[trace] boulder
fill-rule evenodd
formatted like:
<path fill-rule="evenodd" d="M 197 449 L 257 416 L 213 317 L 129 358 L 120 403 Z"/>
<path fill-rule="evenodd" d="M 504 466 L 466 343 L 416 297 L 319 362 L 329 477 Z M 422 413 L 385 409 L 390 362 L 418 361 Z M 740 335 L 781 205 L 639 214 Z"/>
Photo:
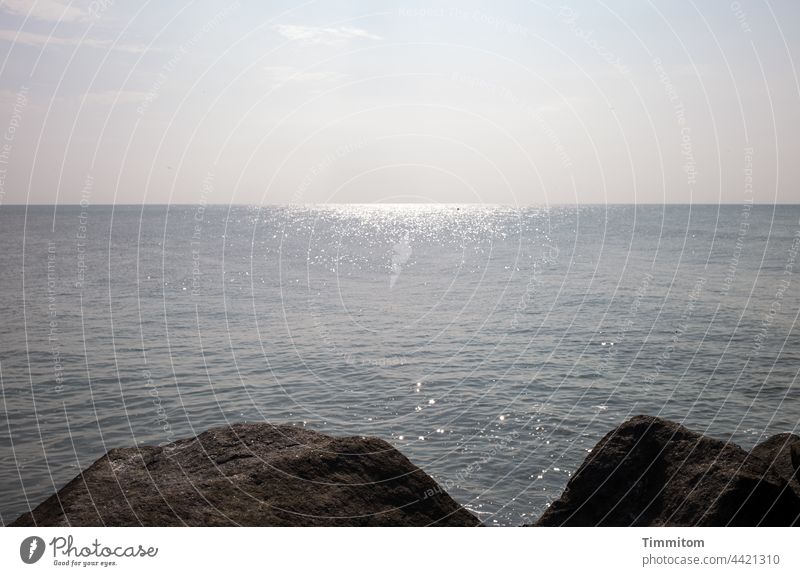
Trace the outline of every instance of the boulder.
<path fill-rule="evenodd" d="M 679 424 L 655 417 L 635 416 L 609 433 L 597 444 L 570 480 L 561 497 L 553 502 L 537 522 L 537 526 L 783 526 L 796 525 L 800 516 L 800 497 L 789 488 L 787 480 L 759 456 L 750 454 L 736 445 L 713 439 L 689 430 Z"/>
<path fill-rule="evenodd" d="M 753 448 L 750 454 L 760 459 L 770 466 L 779 475 L 786 480 L 795 493 L 800 497 L 800 461 L 797 456 L 800 455 L 800 436 L 789 433 L 781 433 L 773 436 Z"/>
<path fill-rule="evenodd" d="M 169 446 L 113 449 L 36 508 L 18 518 L 12 526 L 223 526 L 227 525 L 280 526 L 478 526 L 481 522 L 447 495 L 436 482 L 385 441 L 369 437 L 333 437 L 297 426 L 262 424 L 238 424 L 209 430 L 194 438 L 180 440 Z"/>

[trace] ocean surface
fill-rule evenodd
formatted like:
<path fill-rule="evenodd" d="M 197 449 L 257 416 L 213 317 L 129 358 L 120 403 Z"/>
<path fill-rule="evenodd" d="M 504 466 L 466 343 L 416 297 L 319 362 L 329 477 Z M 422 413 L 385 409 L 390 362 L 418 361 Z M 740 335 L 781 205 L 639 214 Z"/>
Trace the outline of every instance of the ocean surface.
<path fill-rule="evenodd" d="M 613 427 L 639 412 L 659 415 L 748 448 L 772 433 L 798 430 L 800 422 L 800 261 L 800 206 L 565 206 L 520 208 L 480 205 L 358 205 L 275 207 L 221 206 L 0 206 L 0 401 L 0 519 L 5 525 L 55 491 L 112 447 L 163 443 L 230 422 L 288 422 L 333 434 L 378 436 L 392 443 L 489 525 L 515 525 L 533 521 L 560 492 L 593 445 Z"/>

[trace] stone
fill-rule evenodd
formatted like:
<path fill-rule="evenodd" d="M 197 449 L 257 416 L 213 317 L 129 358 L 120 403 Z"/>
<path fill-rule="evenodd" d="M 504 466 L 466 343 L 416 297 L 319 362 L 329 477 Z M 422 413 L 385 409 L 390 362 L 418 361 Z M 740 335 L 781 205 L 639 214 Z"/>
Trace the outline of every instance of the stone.
<path fill-rule="evenodd" d="M 333 437 L 297 426 L 250 423 L 211 429 L 191 439 L 180 440 L 169 446 L 113 449 L 35 509 L 19 517 L 11 526 L 390 526 L 478 526 L 481 522 L 447 495 L 436 482 L 385 441 L 370 437 Z"/>
<path fill-rule="evenodd" d="M 772 468 L 777 474 L 784 478 L 795 493 L 800 497 L 800 462 L 795 455 L 800 455 L 800 436 L 790 433 L 781 433 L 773 436 L 753 448 L 750 454 L 759 458 Z"/>
<path fill-rule="evenodd" d="M 789 488 L 787 480 L 779 475 L 772 466 L 737 446 L 691 431 L 679 424 L 651 416 L 636 416 L 625 422 L 601 439 L 572 477 L 560 498 L 553 502 L 537 522 L 536 526 L 788 526 L 798 524 L 800 515 L 800 497 Z"/>

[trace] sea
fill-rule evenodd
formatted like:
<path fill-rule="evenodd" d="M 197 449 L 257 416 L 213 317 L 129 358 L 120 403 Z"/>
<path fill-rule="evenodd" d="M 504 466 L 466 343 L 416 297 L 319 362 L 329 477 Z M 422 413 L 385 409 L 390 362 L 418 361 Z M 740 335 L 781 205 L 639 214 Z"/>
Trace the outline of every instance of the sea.
<path fill-rule="evenodd" d="M 738 205 L 651 205 L 515 206 L 442 204 L 249 206 L 147 205 L 1 206 L 0 213 L 0 522 L 6 525 L 53 493 L 111 448 L 166 443 L 234 422 L 288 423 L 336 435 L 377 436 L 392 444 L 491 527 L 532 523 L 560 493 L 595 444 L 609 431 L 635 414 L 654 414 L 748 449 L 771 434 L 797 431 L 800 424 L 800 260 L 800 206 L 744 204 Z"/>

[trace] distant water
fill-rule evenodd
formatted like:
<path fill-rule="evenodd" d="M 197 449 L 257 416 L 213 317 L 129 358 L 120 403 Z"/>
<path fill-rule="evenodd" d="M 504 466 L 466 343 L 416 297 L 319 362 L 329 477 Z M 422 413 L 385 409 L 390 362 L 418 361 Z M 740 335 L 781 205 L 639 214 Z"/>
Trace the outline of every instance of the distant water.
<path fill-rule="evenodd" d="M 3 422 L 0 428 L 0 518 L 5 524 L 56 490 L 111 447 L 161 443 L 233 421 L 291 422 L 333 434 L 378 435 L 399 448 L 488 524 L 514 525 L 535 519 L 559 493 L 589 450 L 608 430 L 636 413 L 658 414 L 749 448 L 769 434 L 797 430 L 800 419 L 800 277 L 800 206 L 610 206 L 527 208 L 439 205 L 303 207 L 0 207 L 0 368 Z"/>

